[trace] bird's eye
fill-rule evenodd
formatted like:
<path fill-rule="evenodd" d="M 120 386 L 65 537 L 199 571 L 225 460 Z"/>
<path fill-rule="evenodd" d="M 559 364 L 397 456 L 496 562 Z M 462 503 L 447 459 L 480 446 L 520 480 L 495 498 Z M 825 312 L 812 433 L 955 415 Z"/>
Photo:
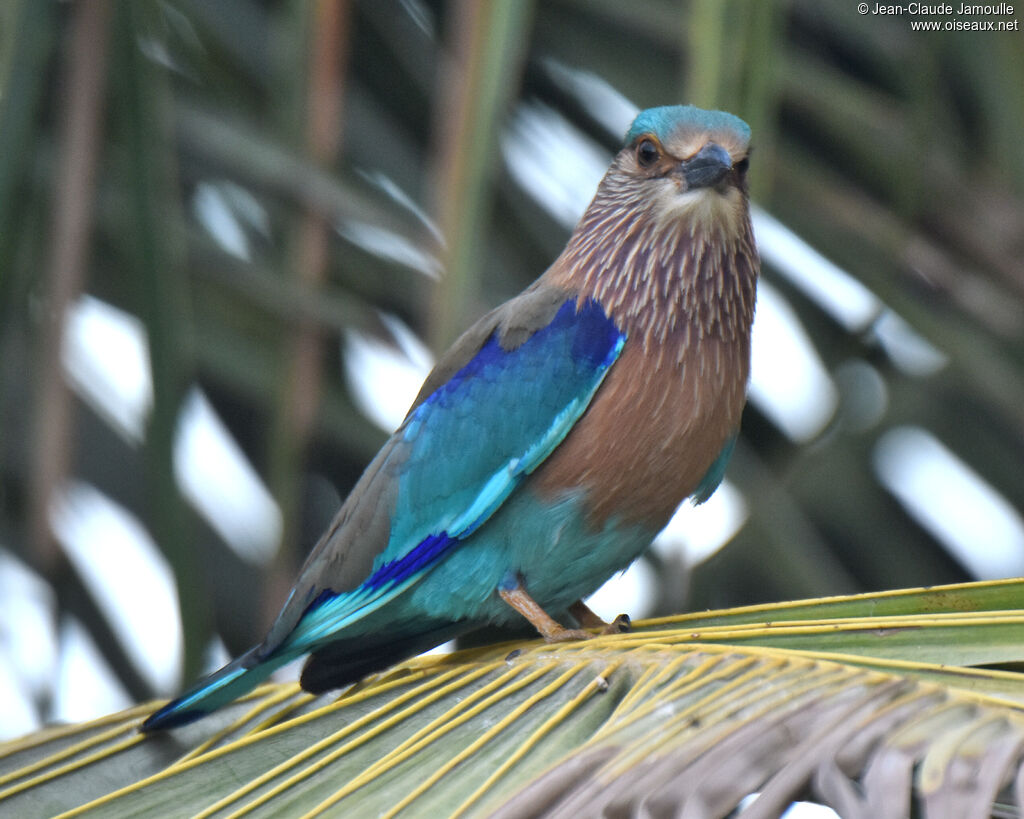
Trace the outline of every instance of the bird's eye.
<path fill-rule="evenodd" d="M 650 168 L 660 157 L 660 153 L 656 144 L 650 139 L 642 139 L 637 146 L 636 151 L 637 162 L 641 168 Z"/>
<path fill-rule="evenodd" d="M 745 157 L 737 163 L 736 162 L 735 168 L 741 175 L 745 175 L 748 169 L 749 165 L 749 157 Z"/>

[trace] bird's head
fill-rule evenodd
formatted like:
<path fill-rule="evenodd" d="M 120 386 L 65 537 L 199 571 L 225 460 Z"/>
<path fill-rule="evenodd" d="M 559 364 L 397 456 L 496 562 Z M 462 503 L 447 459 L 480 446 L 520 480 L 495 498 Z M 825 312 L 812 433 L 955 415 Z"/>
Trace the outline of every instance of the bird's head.
<path fill-rule="evenodd" d="M 750 147 L 750 128 L 733 114 L 687 106 L 666 106 L 644 110 L 637 117 L 554 270 L 554 275 L 598 298 L 618 314 L 636 317 L 648 328 L 658 327 L 659 317 L 672 311 L 686 313 L 690 325 L 723 336 L 746 335 L 752 320 L 758 262 L 750 220 L 746 177 Z"/>
<path fill-rule="evenodd" d="M 612 167 L 607 181 L 617 188 L 632 191 L 637 206 L 647 209 L 661 222 L 689 221 L 691 230 L 703 228 L 732 233 L 742 230 L 747 220 L 747 170 L 750 146 L 750 129 L 743 120 L 727 112 L 705 110 L 690 106 L 666 106 L 644 110 L 638 115 L 626 135 L 625 144 Z"/>

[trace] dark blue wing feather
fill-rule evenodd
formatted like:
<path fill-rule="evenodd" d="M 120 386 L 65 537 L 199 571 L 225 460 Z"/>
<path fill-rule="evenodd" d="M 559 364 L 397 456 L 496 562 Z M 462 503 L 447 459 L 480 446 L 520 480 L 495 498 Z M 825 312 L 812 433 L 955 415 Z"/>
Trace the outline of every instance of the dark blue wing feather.
<path fill-rule="evenodd" d="M 361 479 L 303 571 L 295 590 L 264 643 L 204 680 L 150 717 L 142 729 L 154 730 L 186 724 L 240 696 L 287 661 L 342 639 L 357 638 L 358 629 L 342 632 L 408 588 L 435 563 L 487 521 L 526 476 L 542 464 L 585 411 L 626 339 L 595 301 L 578 302 L 566 293 L 564 302 L 537 327 L 514 311 L 515 300 L 486 321 L 487 330 L 467 353 L 456 348 L 454 357 L 466 356 L 448 378 L 437 378 L 452 362 L 443 362 L 428 381 L 437 385 L 422 398 Z M 527 293 L 541 302 L 551 294 Z"/>
<path fill-rule="evenodd" d="M 323 641 L 329 634 L 378 607 L 488 520 L 520 482 L 547 458 L 582 415 L 626 340 L 596 301 L 589 300 L 578 307 L 574 298 L 564 302 L 550 321 L 513 349 L 506 349 L 496 329 L 467 363 L 419 403 L 396 434 L 405 443 L 406 459 L 397 472 L 398 491 L 388 543 L 376 559 L 370 576 L 356 589 L 309 608 L 287 643 L 309 645 Z"/>

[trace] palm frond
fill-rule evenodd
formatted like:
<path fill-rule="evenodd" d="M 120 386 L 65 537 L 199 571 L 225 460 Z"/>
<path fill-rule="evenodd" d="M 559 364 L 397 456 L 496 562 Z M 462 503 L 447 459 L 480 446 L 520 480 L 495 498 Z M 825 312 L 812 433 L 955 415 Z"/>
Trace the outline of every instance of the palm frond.
<path fill-rule="evenodd" d="M 971 666 L 1016 660 L 1024 613 L 1009 607 L 1024 581 L 1003 581 L 820 600 L 666 618 L 639 624 L 635 632 L 570 644 L 512 643 L 411 660 L 334 696 L 311 697 L 292 684 L 269 685 L 210 718 L 169 735 L 143 736 L 136 729 L 148 709 L 140 706 L 97 722 L 47 731 L 0 747 L 0 809 L 21 816 L 65 815 L 482 816 L 676 815 L 699 806 L 703 816 L 726 816 L 756 792 L 745 816 L 778 816 L 795 798 L 814 798 L 846 816 L 989 815 L 994 809 L 1019 812 L 1024 778 L 1024 674 Z"/>

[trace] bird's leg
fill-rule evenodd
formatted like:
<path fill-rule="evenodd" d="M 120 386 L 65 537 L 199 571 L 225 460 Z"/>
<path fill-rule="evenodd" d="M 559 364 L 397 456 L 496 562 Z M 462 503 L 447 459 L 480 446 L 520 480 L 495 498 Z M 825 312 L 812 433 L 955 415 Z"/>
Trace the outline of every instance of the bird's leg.
<path fill-rule="evenodd" d="M 499 585 L 498 592 L 502 599 L 532 624 L 547 642 L 561 642 L 585 639 L 593 636 L 582 630 L 565 628 L 547 614 L 541 607 L 526 591 L 517 577 Z"/>
<path fill-rule="evenodd" d="M 569 612 L 583 628 L 600 628 L 603 635 L 624 633 L 631 631 L 631 620 L 627 614 L 619 614 L 611 623 L 607 623 L 587 606 L 581 598 L 569 607 Z"/>

